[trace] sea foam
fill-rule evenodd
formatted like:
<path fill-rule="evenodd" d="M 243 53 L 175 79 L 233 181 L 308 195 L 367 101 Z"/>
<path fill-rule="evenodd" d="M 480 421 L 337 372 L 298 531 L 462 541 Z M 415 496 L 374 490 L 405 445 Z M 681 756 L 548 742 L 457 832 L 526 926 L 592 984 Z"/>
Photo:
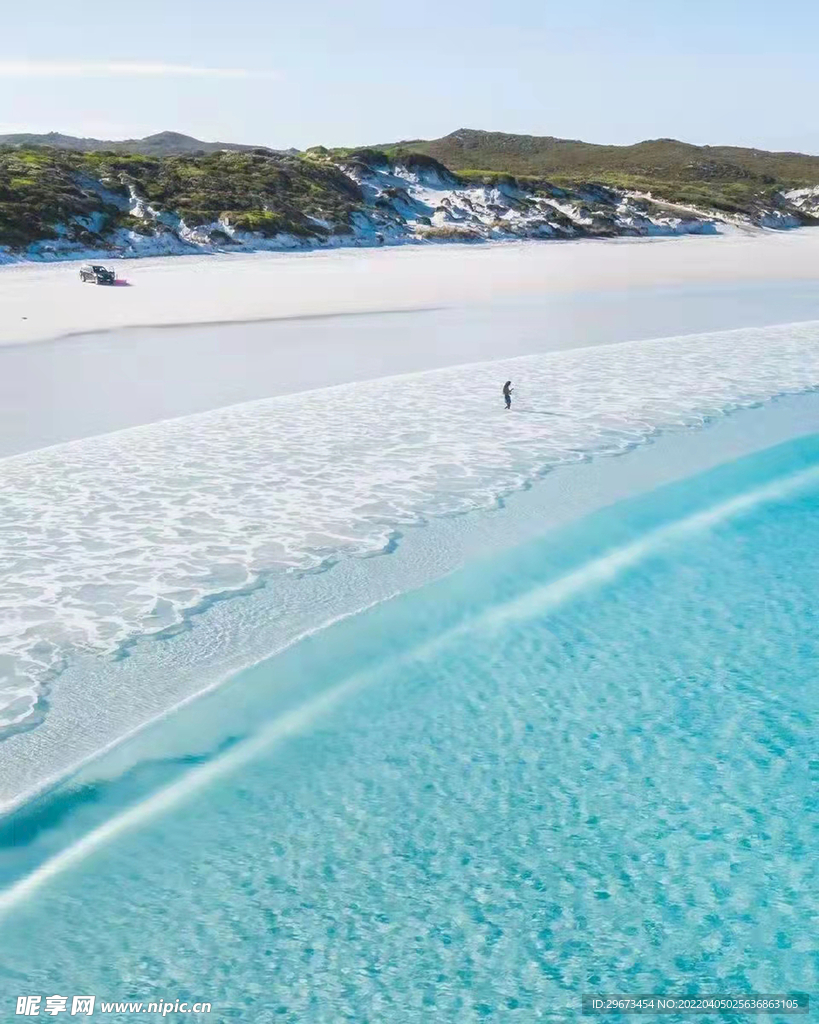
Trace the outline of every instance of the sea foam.
<path fill-rule="evenodd" d="M 557 464 L 626 449 L 662 429 L 693 425 L 730 410 L 819 385 L 819 322 L 636 342 L 511 359 L 347 385 L 244 404 L 52 447 L 0 461 L 0 728 L 17 727 L 32 720 L 48 679 L 78 652 L 114 653 L 135 637 L 167 631 L 210 596 L 242 590 L 267 574 L 316 568 L 343 557 L 381 551 L 401 526 L 488 505 Z M 512 412 L 505 411 L 499 388 L 510 377 L 515 387 Z"/>

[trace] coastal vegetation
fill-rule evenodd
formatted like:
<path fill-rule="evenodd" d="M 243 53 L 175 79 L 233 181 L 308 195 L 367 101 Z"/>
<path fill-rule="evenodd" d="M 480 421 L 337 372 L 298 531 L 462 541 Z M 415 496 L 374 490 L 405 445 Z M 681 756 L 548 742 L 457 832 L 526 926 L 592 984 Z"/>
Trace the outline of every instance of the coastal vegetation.
<path fill-rule="evenodd" d="M 241 238 L 290 239 L 292 244 L 321 244 L 359 232 L 363 241 L 400 240 L 401 232 L 418 240 L 456 240 L 489 237 L 552 237 L 641 233 L 656 213 L 673 205 L 698 217 L 736 218 L 755 224 L 787 226 L 816 222 L 819 200 L 793 204 L 787 190 L 819 186 L 819 157 L 727 147 L 698 147 L 670 140 L 657 140 L 626 147 L 602 146 L 551 138 L 462 130 L 438 140 L 404 142 L 379 148 L 331 149 L 319 146 L 302 153 L 203 142 L 170 132 L 121 144 L 56 136 L 0 136 L 0 246 L 12 253 L 40 243 L 100 250 L 133 247 L 133 239 L 162 237 L 218 245 L 241 244 Z M 485 191 L 482 221 L 467 223 L 444 193 L 471 188 Z M 418 202 L 407 194 L 407 183 L 439 190 L 441 199 Z M 500 189 L 507 196 L 506 208 L 494 207 L 490 193 Z M 614 213 L 627 200 L 629 216 L 617 218 Z M 529 211 L 525 223 L 515 215 Z"/>
<path fill-rule="evenodd" d="M 796 186 L 819 184 L 819 157 L 799 153 L 775 152 L 737 147 L 696 146 L 671 139 L 649 140 L 630 146 L 608 146 L 555 138 L 461 129 L 437 140 L 405 142 L 386 147 L 387 152 L 403 149 L 432 157 L 458 172 L 473 170 L 571 180 L 607 180 L 613 184 L 627 181 L 725 183 Z"/>
<path fill-rule="evenodd" d="M 222 220 L 238 228 L 270 236 L 283 232 L 299 236 L 323 237 L 332 228 L 346 229 L 351 212 L 362 203 L 359 185 L 333 165 L 292 155 L 277 155 L 265 151 L 221 152 L 187 156 L 152 157 L 111 151 L 78 152 L 48 147 L 14 148 L 0 148 L 0 245 L 15 247 L 64 235 L 73 241 L 91 244 L 118 228 L 156 231 L 156 221 L 133 215 L 133 206 L 152 208 L 167 228 L 179 219 L 191 227 Z"/>
<path fill-rule="evenodd" d="M 765 204 L 775 203 L 782 190 L 819 185 L 819 157 L 796 153 L 780 153 L 737 147 L 696 146 L 670 139 L 650 140 L 631 146 L 607 146 L 562 139 L 462 129 L 435 141 L 414 140 L 384 147 L 388 155 L 405 151 L 426 155 L 440 161 L 463 178 L 474 180 L 513 176 L 534 183 L 547 179 L 550 183 L 572 185 L 594 182 L 622 190 L 648 192 L 667 201 L 739 214 L 752 214 Z"/>

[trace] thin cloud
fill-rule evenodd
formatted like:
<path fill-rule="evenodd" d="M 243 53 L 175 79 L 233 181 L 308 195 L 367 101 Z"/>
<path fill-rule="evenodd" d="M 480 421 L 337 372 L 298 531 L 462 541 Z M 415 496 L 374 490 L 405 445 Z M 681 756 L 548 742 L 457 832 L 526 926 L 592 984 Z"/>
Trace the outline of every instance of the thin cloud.
<path fill-rule="evenodd" d="M 18 60 L 0 60 L 0 78 L 88 77 L 186 77 L 232 79 L 276 79 L 282 76 L 276 71 L 236 68 L 224 68 L 202 67 L 180 64 L 145 62 L 82 62 Z"/>

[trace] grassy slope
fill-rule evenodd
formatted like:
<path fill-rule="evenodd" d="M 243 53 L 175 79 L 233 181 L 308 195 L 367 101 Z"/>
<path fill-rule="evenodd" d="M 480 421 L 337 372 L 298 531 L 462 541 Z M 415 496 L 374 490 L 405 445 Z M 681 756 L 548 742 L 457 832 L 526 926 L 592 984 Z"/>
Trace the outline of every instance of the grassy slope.
<path fill-rule="evenodd" d="M 357 185 L 334 167 L 300 158 L 257 151 L 157 158 L 110 152 L 82 153 L 42 148 L 0 148 L 0 244 L 16 246 L 55 237 L 57 225 L 101 213 L 91 232 L 87 226 L 73 223 L 69 237 L 90 246 L 119 225 L 139 228 L 141 224 L 124 211 L 131 183 L 138 194 L 158 210 L 182 215 L 189 226 L 206 223 L 224 216 L 238 227 L 272 235 L 282 231 L 318 237 L 326 232 L 310 218 L 325 219 L 342 231 L 361 198 Z"/>
<path fill-rule="evenodd" d="M 461 174 L 478 175 L 487 171 L 573 183 L 594 181 L 618 187 L 650 191 L 671 201 L 692 203 L 745 213 L 757 200 L 767 201 L 781 188 L 819 184 L 819 157 L 730 147 L 699 147 L 672 140 L 653 140 L 630 146 L 605 146 L 552 138 L 477 131 L 464 129 L 438 140 L 405 142 L 387 148 L 394 153 L 398 148 L 429 155 Z"/>
<path fill-rule="evenodd" d="M 333 164 L 384 165 L 389 157 L 374 150 L 314 150 L 297 156 L 260 149 L 156 156 L 116 151 L 83 151 L 37 146 L 0 147 L 0 244 L 16 248 L 58 236 L 60 225 L 67 226 L 68 238 L 91 247 L 99 246 L 120 226 L 151 234 L 155 227 L 128 215 L 129 187 L 156 210 L 183 217 L 188 227 L 225 220 L 240 228 L 271 236 L 284 232 L 318 239 L 328 231 L 315 219 L 328 223 L 335 234 L 349 231 L 350 216 L 364 201 L 357 184 Z M 628 147 L 597 146 L 557 139 L 462 131 L 433 142 L 410 142 L 387 148 L 389 155 L 422 174 L 429 169 L 446 181 L 449 166 L 465 179 L 514 175 L 534 193 L 553 195 L 560 186 L 593 192 L 591 183 L 652 192 L 658 199 L 756 216 L 785 205 L 778 194 L 782 188 L 819 183 L 819 158 L 795 154 L 779 154 L 725 147 L 696 147 L 664 139 Z M 816 222 L 791 208 L 787 212 L 807 222 Z"/>

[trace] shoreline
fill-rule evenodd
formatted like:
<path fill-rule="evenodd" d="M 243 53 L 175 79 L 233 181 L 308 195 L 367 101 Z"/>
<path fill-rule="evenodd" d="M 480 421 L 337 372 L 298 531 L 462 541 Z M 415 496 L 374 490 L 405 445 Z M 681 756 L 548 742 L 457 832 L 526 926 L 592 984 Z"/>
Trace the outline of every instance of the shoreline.
<path fill-rule="evenodd" d="M 301 319 L 195 327 L 125 328 L 56 340 L 0 345 L 0 459 L 69 441 L 256 400 L 302 393 L 333 386 L 564 350 L 605 346 L 614 343 L 819 320 L 819 292 L 811 282 L 776 281 L 771 283 L 724 284 L 536 295 L 517 300 L 410 311 L 316 315 Z"/>
<path fill-rule="evenodd" d="M 431 519 L 399 531 L 380 557 L 352 557 L 298 576 L 278 576 L 250 592 L 237 592 L 188 615 L 183 629 L 168 636 L 141 637 L 129 649 L 127 658 L 115 660 L 89 655 L 76 658 L 51 685 L 47 694 L 48 714 L 37 727 L 14 734 L 0 743 L 0 819 L 80 772 L 83 780 L 96 777 L 97 765 L 122 767 L 120 757 L 152 757 L 153 729 L 253 666 L 274 657 L 326 626 L 438 579 L 465 565 L 527 542 L 620 501 L 791 439 L 819 432 L 819 393 L 810 392 L 773 399 L 758 407 L 737 410 L 699 427 L 664 430 L 649 441 L 611 457 L 600 457 L 561 466 L 499 500 L 495 506 Z M 181 730 L 186 753 L 200 741 Z M 115 704 L 105 698 L 113 691 L 118 695 Z"/>
<path fill-rule="evenodd" d="M 397 312 L 475 304 L 527 296 L 563 295 L 577 292 L 779 280 L 813 280 L 819 278 L 819 232 L 778 232 L 761 230 L 754 234 L 573 240 L 556 243 L 538 241 L 359 248 L 289 252 L 222 253 L 137 258 L 127 261 L 130 287 L 100 288 L 80 284 L 75 272 L 78 260 L 0 266 L 0 346 L 23 344 L 117 329 L 267 322 L 358 313 Z"/>
<path fill-rule="evenodd" d="M 151 287 L 155 310 L 191 315 L 183 300 L 202 313 L 202 293 L 219 308 L 228 293 L 242 315 L 210 330 L 168 321 L 152 332 L 126 323 L 81 330 L 77 339 L 24 339 L 0 347 L 0 429 L 12 456 L 69 442 L 115 434 L 151 424 L 158 438 L 164 422 L 218 410 L 235 419 L 244 404 L 365 383 L 374 410 L 385 402 L 401 417 L 402 401 L 389 405 L 397 380 L 449 368 L 436 410 L 470 427 L 486 421 L 485 396 L 494 393 L 492 381 L 475 377 L 512 359 L 584 348 L 588 359 L 614 341 L 680 341 L 682 335 L 735 329 L 757 318 L 794 329 L 819 320 L 804 314 L 819 302 L 811 282 L 819 276 L 819 231 L 815 234 L 688 240 L 676 246 L 658 244 L 670 239 L 587 240 L 550 248 L 539 243 L 507 243 L 480 247 L 414 249 L 176 259 L 146 260 L 140 289 L 94 289 L 60 276 L 64 267 L 0 273 L 0 300 L 6 281 L 64 289 L 78 323 L 98 301 L 111 303 Z M 819 395 L 804 394 L 805 374 L 798 372 L 792 395 L 696 428 L 654 432 L 636 454 L 561 466 L 499 500 L 497 508 L 427 515 L 423 529 L 406 529 L 406 519 L 391 519 L 393 541 L 361 558 L 344 558 L 298 578 L 277 576 L 274 584 L 195 607 L 177 633 L 136 640 L 122 662 L 91 654 L 77 656 L 46 695 L 45 722 L 0 744 L 0 815 L 21 778 L 62 776 L 72 763 L 97 756 L 96 744 L 111 744 L 246 667 L 335 620 L 437 577 L 499 546 L 508 546 L 607 504 L 736 455 L 819 429 Z M 351 418 L 327 410 L 327 394 L 312 398 L 312 419 L 302 438 L 307 465 L 323 418 L 337 427 Z M 643 356 L 627 370 L 587 380 L 599 404 L 612 381 L 639 381 L 650 365 Z M 249 323 L 255 301 L 303 302 L 310 311 Z M 537 386 L 549 408 L 561 408 L 572 393 L 553 366 Z M 669 384 L 684 366 L 656 346 Z M 490 463 L 497 456 L 498 434 L 490 432 L 483 443 Z M 285 282 L 272 298 L 252 290 L 274 280 Z M 264 438 L 251 433 L 244 450 L 264 454 Z M 379 309 L 336 308 L 343 299 L 353 305 L 377 300 Z M 237 362 L 245 377 L 224 381 L 226 369 Z M 439 301 L 421 309 L 408 304 L 421 296 Z M 36 477 L 21 484 L 29 500 L 36 491 Z M 545 420 L 532 420 L 532 437 L 544 434 Z M 460 427 L 451 436 L 463 445 L 472 434 Z M 462 482 L 457 475 L 446 481 L 456 498 Z M 763 364 L 772 356 L 769 339 L 758 354 Z M 263 518 L 268 529 L 272 515 L 268 501 Z M 60 312 L 41 302 L 52 321 Z M 643 396 L 650 399 L 653 385 L 643 382 Z M 258 635 L 246 634 L 245 614 Z M 0 329 L 8 310 L 0 301 Z M 711 360 L 711 342 L 699 356 Z M 469 420 L 470 400 L 480 414 Z M 702 378 L 702 362 L 689 365 Z M 258 386 L 258 395 L 235 390 Z M 171 411 L 155 398 L 162 391 Z M 571 416 L 555 432 L 565 434 Z M 114 493 L 91 486 L 88 493 Z"/>

